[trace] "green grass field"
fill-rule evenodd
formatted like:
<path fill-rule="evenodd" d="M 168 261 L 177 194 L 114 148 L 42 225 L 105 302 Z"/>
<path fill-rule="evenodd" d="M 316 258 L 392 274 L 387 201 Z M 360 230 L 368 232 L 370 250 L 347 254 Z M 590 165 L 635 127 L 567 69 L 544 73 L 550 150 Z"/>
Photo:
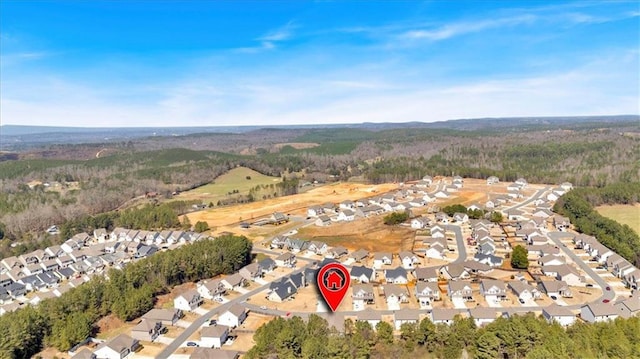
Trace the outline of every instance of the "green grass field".
<path fill-rule="evenodd" d="M 606 217 L 614 220 L 622 224 L 626 224 L 632 228 L 635 232 L 640 234 L 640 204 L 636 204 L 634 205 L 622 205 L 602 206 L 596 207 L 597 212 Z"/>
<path fill-rule="evenodd" d="M 194 189 L 189 191 L 186 191 L 175 197 L 175 199 L 184 200 L 199 199 L 205 202 L 213 201 L 214 203 L 218 200 L 227 197 L 228 193 L 238 189 L 239 194 L 248 194 L 250 189 L 256 186 L 274 184 L 281 182 L 281 178 L 267 176 L 248 168 L 242 167 L 238 167 L 218 177 L 211 183 Z M 247 179 L 248 175 L 251 179 Z"/>

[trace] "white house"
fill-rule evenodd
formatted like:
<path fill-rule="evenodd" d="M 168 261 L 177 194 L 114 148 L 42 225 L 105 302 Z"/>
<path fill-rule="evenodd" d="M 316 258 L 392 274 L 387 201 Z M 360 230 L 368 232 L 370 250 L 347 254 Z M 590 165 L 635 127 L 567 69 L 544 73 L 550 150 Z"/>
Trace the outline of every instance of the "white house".
<path fill-rule="evenodd" d="M 400 330 L 403 324 L 418 324 L 420 314 L 420 310 L 410 309 L 405 309 L 394 312 L 394 326 L 396 330 Z"/>
<path fill-rule="evenodd" d="M 226 311 L 219 316 L 217 323 L 223 325 L 230 326 L 228 327 L 234 328 L 238 326 L 243 323 L 247 316 L 247 312 L 246 312 L 245 308 L 237 304 L 235 304 Z"/>
<path fill-rule="evenodd" d="M 385 281 L 388 283 L 399 284 L 407 284 L 408 282 L 408 278 L 407 273 L 405 269 L 401 267 L 397 267 L 399 268 L 392 269 L 388 269 L 384 270 Z"/>
<path fill-rule="evenodd" d="M 375 280 L 376 273 L 373 269 L 363 266 L 353 266 L 350 273 L 351 279 L 360 283 L 368 283 Z"/>
<path fill-rule="evenodd" d="M 445 255 L 445 249 L 443 245 L 439 242 L 433 242 L 425 252 L 425 256 L 429 258 L 440 259 L 444 259 Z"/>
<path fill-rule="evenodd" d="M 382 286 L 382 288 L 386 301 L 389 306 L 397 306 L 401 303 L 407 303 L 409 300 L 409 295 L 407 291 L 406 287 L 403 287 L 391 284 L 387 284 Z"/>
<path fill-rule="evenodd" d="M 98 359 L 123 359 L 129 357 L 139 346 L 139 341 L 125 334 L 121 334 L 99 345 L 94 353 Z"/>
<path fill-rule="evenodd" d="M 383 252 L 379 252 L 374 254 L 373 268 L 377 269 L 381 269 L 383 265 L 391 265 L 392 263 L 392 255 L 391 253 Z"/>
<path fill-rule="evenodd" d="M 508 286 L 514 293 L 518 298 L 524 301 L 527 301 L 540 298 L 540 291 L 534 287 L 525 282 L 519 280 L 509 281 Z"/>
<path fill-rule="evenodd" d="M 487 302 L 493 302 L 502 301 L 506 299 L 506 287 L 504 282 L 500 280 L 486 279 L 481 281 L 480 288 L 480 292 L 485 298 Z"/>
<path fill-rule="evenodd" d="M 437 282 L 418 282 L 414 288 L 416 297 L 422 309 L 429 309 L 434 301 L 440 300 L 440 291 Z"/>
<path fill-rule="evenodd" d="M 201 297 L 208 299 L 212 299 L 220 297 L 224 295 L 226 291 L 226 289 L 220 280 L 212 280 L 204 282 L 199 282 L 197 285 L 197 290 Z"/>
<path fill-rule="evenodd" d="M 610 303 L 592 303 L 581 307 L 581 318 L 586 321 L 590 323 L 607 321 L 614 320 L 619 317 L 619 311 Z"/>
<path fill-rule="evenodd" d="M 420 261 L 418 257 L 413 253 L 408 251 L 402 251 L 399 253 L 399 257 L 402 263 L 403 268 L 410 270 L 420 263 Z"/>
<path fill-rule="evenodd" d="M 430 220 L 428 218 L 424 217 L 419 217 L 411 220 L 411 228 L 416 229 L 422 229 L 426 227 L 430 224 Z"/>
<path fill-rule="evenodd" d="M 576 321 L 576 317 L 570 310 L 565 307 L 553 303 L 549 306 L 544 308 L 542 312 L 544 318 L 550 323 L 555 321 L 556 322 L 563 326 L 567 326 L 571 325 Z"/>
<path fill-rule="evenodd" d="M 203 300 L 200 294 L 195 290 L 190 290 L 177 296 L 174 300 L 174 308 L 179 309 L 185 311 L 193 311 L 197 308 L 202 304 Z"/>
<path fill-rule="evenodd" d="M 226 341 L 229 335 L 229 327 L 224 325 L 216 325 L 212 326 L 203 327 L 201 331 L 201 339 L 199 343 L 200 347 L 215 348 L 221 348 Z"/>
<path fill-rule="evenodd" d="M 349 209 L 343 209 L 338 215 L 337 219 L 340 221 L 353 221 L 355 218 L 355 214 L 353 210 Z"/>
<path fill-rule="evenodd" d="M 497 317 L 497 313 L 495 309 L 480 306 L 469 309 L 469 313 L 474 322 L 477 327 L 481 327 L 495 321 L 496 317 Z"/>
<path fill-rule="evenodd" d="M 449 325 L 453 323 L 453 319 L 458 313 L 457 309 L 445 308 L 434 308 L 431 313 L 430 317 L 431 321 L 435 324 L 445 324 Z"/>

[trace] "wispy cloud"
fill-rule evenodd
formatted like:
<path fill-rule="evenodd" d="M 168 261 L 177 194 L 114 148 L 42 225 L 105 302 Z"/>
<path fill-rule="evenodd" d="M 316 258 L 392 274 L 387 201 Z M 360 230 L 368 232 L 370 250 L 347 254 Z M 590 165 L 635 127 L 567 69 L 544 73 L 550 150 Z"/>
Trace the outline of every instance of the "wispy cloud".
<path fill-rule="evenodd" d="M 534 15 L 522 15 L 516 17 L 496 19 L 473 22 L 462 22 L 449 24 L 433 29 L 426 29 L 412 30 L 405 32 L 402 36 L 406 38 L 415 39 L 426 39 L 435 41 L 447 39 L 452 37 L 485 30 L 495 28 L 518 25 L 527 23 L 531 23 L 537 19 Z"/>

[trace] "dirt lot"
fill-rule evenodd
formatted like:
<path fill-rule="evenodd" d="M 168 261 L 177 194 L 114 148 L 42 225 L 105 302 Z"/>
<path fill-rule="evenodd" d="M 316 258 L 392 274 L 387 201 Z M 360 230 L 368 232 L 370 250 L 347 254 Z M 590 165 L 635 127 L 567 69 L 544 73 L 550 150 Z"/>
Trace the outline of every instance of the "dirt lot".
<path fill-rule="evenodd" d="M 396 253 L 402 250 L 411 250 L 415 231 L 408 227 L 388 226 L 383 223 L 383 216 L 374 216 L 374 217 L 358 219 L 352 222 L 334 223 L 327 227 L 323 227 L 311 226 L 300 229 L 297 236 L 303 239 L 324 241 L 328 246 L 343 246 L 348 249 L 353 250 L 363 248 L 373 252 L 378 251 L 385 251 Z"/>
<path fill-rule="evenodd" d="M 109 339 L 114 337 L 122 333 L 129 333 L 131 328 L 137 324 L 137 320 L 128 323 L 123 321 L 112 314 L 102 318 L 96 323 L 96 327 L 98 327 L 98 331 L 97 338 L 102 339 Z"/>
<path fill-rule="evenodd" d="M 142 348 L 135 353 L 134 358 L 142 358 L 144 357 L 149 358 L 153 358 L 163 350 L 166 346 L 162 344 L 158 343 L 145 342 L 140 343 L 142 344 Z"/>
<path fill-rule="evenodd" d="M 231 225 L 244 220 L 250 221 L 269 216 L 274 212 L 279 211 L 287 214 L 291 213 L 306 216 L 306 210 L 308 206 L 330 202 L 338 203 L 347 199 L 355 200 L 385 193 L 397 188 L 397 184 L 388 184 L 374 185 L 351 183 L 337 183 L 319 187 L 300 194 L 233 206 L 212 209 L 191 213 L 187 215 L 192 223 L 202 220 L 208 222 L 210 226 L 218 227 Z"/>
<path fill-rule="evenodd" d="M 158 296 L 155 304 L 155 308 L 167 308 L 165 309 L 173 308 L 173 299 L 177 297 L 180 294 L 192 289 L 195 289 L 196 287 L 195 283 L 188 282 L 181 285 L 179 285 L 173 288 L 170 293 Z"/>

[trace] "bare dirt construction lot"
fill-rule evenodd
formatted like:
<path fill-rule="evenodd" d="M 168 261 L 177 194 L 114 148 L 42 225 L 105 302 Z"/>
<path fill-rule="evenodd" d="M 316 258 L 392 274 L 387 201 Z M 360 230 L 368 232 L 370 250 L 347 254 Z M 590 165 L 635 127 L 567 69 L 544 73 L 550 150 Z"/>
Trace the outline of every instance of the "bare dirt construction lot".
<path fill-rule="evenodd" d="M 128 334 L 130 330 L 134 325 L 133 323 L 137 323 L 136 319 L 132 323 L 125 322 L 115 316 L 116 315 L 111 314 L 102 318 L 95 324 L 98 329 L 97 338 L 102 339 L 109 339 L 114 337 L 122 333 L 126 333 Z"/>
<path fill-rule="evenodd" d="M 347 199 L 355 200 L 373 196 L 388 192 L 398 188 L 397 184 L 388 184 L 374 185 L 351 183 L 336 183 L 315 188 L 303 193 L 282 197 L 269 199 L 252 203 L 212 209 L 186 214 L 191 222 L 204 221 L 208 222 L 210 226 L 217 227 L 233 225 L 243 220 L 251 222 L 259 218 L 269 217 L 273 212 L 291 213 L 306 216 L 306 209 L 310 206 L 329 202 L 338 203 Z"/>
<path fill-rule="evenodd" d="M 348 249 L 353 250 L 363 248 L 373 252 L 378 251 L 384 251 L 396 253 L 402 250 L 411 250 L 412 248 L 415 230 L 408 227 L 392 226 L 388 226 L 383 223 L 383 215 L 360 219 L 350 222 L 337 222 L 325 227 L 310 226 L 300 229 L 297 236 L 303 239 L 323 241 L 330 246 L 343 246 Z"/>

